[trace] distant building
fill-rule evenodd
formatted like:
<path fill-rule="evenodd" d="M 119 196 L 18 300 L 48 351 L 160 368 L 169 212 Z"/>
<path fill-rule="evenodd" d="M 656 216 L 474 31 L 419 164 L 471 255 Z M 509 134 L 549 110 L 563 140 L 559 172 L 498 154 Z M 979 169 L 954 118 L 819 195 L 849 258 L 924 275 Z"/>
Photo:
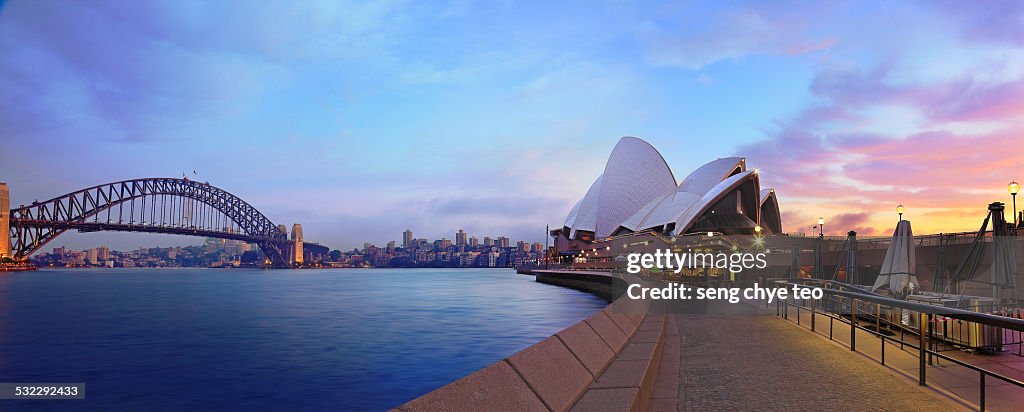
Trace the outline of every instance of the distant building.
<path fill-rule="evenodd" d="M 510 242 L 509 238 L 505 237 L 498 237 L 495 241 L 494 247 L 495 246 L 497 246 L 502 248 L 506 248 L 510 246 Z"/>
<path fill-rule="evenodd" d="M 464 230 L 460 229 L 456 234 L 456 246 L 466 246 L 467 244 L 467 234 Z"/>
<path fill-rule="evenodd" d="M 10 208 L 10 196 L 8 187 L 6 183 L 0 182 L 0 257 L 7 257 L 12 255 L 9 233 L 10 218 L 9 214 Z"/>
<path fill-rule="evenodd" d="M 403 232 L 403 238 L 402 245 L 403 249 L 407 249 L 414 246 L 413 232 L 408 229 Z"/>
<path fill-rule="evenodd" d="M 292 242 L 292 248 L 291 263 L 301 264 L 304 260 L 303 247 L 303 233 L 301 224 L 295 223 L 292 228 L 291 238 Z"/>
<path fill-rule="evenodd" d="M 475 236 L 469 238 L 469 245 L 471 248 L 475 248 L 479 247 L 479 239 Z"/>
<path fill-rule="evenodd" d="M 484 237 L 484 241 L 483 245 L 486 247 L 489 247 L 494 246 L 494 241 L 489 237 Z"/>

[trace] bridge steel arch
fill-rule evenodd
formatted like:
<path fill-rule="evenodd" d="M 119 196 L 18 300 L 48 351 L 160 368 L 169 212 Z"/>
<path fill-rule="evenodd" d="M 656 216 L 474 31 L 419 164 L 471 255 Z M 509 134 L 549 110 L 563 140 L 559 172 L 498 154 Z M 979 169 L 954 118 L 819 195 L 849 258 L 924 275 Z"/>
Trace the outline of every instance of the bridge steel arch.
<path fill-rule="evenodd" d="M 10 210 L 10 234 L 12 251 L 16 259 L 25 259 L 67 230 L 75 229 L 81 232 L 104 231 L 117 231 L 180 234 L 239 240 L 257 244 L 274 267 L 288 267 L 284 252 L 289 242 L 286 234 L 261 212 L 237 196 L 207 183 L 175 178 L 142 178 L 103 184 L 83 189 L 48 200 Z"/>

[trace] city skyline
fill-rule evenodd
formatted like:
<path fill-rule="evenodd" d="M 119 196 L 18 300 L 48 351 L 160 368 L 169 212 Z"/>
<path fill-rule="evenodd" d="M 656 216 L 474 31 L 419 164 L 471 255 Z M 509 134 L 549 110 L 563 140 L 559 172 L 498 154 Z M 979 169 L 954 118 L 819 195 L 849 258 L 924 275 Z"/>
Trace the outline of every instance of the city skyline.
<path fill-rule="evenodd" d="M 540 8 L 527 4 L 430 3 L 421 5 L 316 3 L 277 5 L 226 2 L 206 5 L 98 3 L 52 8 L 37 2 L 11 1 L 0 4 L 0 89 L 0 135 L 6 148 L 0 179 L 11 186 L 11 205 L 26 204 L 97 184 L 137 177 L 190 175 L 240 195 L 281 225 L 303 224 L 306 238 L 343 250 L 370 241 L 381 245 L 409 226 L 434 239 L 449 235 L 449 227 L 543 242 L 545 225 L 556 227 L 585 191 L 619 137 L 627 135 L 648 139 L 681 174 L 715 158 L 738 155 L 767 172 L 764 184 L 779 189 L 784 227 L 791 232 L 809 231 L 820 215 L 833 235 L 852 229 L 866 236 L 891 233 L 899 203 L 919 233 L 976 230 L 988 201 L 1011 201 L 1005 186 L 1024 165 L 1013 149 L 1024 135 L 1018 91 L 1024 88 L 1024 37 L 1018 21 L 1023 5 L 1005 1 L 967 10 L 946 4 L 836 2 L 796 10 L 776 4 L 567 3 Z M 167 246 L 189 244 L 196 238 L 161 235 L 71 233 L 56 239 L 51 246 Z"/>

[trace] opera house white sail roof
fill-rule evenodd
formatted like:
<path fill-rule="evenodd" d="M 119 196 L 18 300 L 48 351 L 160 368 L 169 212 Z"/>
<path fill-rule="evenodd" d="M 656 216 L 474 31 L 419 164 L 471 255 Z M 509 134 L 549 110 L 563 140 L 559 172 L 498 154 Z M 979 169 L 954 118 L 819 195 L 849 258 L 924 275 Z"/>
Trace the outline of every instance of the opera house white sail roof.
<path fill-rule="evenodd" d="M 676 234 L 713 231 L 738 234 L 752 234 L 758 225 L 765 233 L 781 233 L 782 227 L 776 195 L 773 189 L 760 190 L 758 172 L 746 169 L 745 159 L 738 157 L 720 158 L 697 168 L 678 184 L 668 164 L 657 150 L 644 140 L 633 137 L 623 137 L 614 148 L 602 174 L 598 176 L 585 195 L 572 209 L 566 219 L 561 233 L 571 239 L 588 241 L 626 233 L 652 230 L 668 234 Z"/>

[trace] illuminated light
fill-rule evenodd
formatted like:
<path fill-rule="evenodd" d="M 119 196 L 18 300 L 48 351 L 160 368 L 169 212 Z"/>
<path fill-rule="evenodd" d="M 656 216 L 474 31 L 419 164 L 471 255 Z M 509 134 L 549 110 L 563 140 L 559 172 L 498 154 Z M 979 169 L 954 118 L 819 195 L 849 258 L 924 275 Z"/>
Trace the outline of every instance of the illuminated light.
<path fill-rule="evenodd" d="M 758 225 L 759 226 L 755 226 L 754 231 L 759 234 L 762 230 L 762 228 Z"/>
<path fill-rule="evenodd" d="M 707 232 L 707 236 L 709 237 L 713 237 L 713 232 Z"/>
<path fill-rule="evenodd" d="M 824 224 L 825 221 L 823 217 L 819 217 L 818 220 L 818 224 L 819 226 Z"/>
<path fill-rule="evenodd" d="M 897 206 L 897 211 L 901 216 L 905 211 L 905 207 L 901 204 Z"/>
<path fill-rule="evenodd" d="M 1020 190 L 1020 185 L 1015 181 L 1011 181 L 1008 185 L 1008 190 L 1011 195 L 1016 195 Z"/>

